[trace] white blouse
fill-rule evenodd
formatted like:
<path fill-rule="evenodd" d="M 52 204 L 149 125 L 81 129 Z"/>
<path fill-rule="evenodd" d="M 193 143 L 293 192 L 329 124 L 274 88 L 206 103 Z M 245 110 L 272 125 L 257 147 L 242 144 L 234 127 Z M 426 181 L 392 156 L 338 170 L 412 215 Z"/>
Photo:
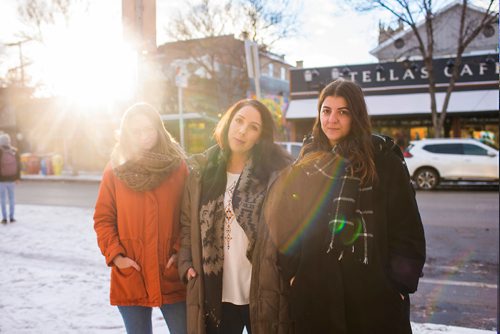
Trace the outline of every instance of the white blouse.
<path fill-rule="evenodd" d="M 240 175 L 227 172 L 227 178 L 226 190 L 224 198 L 225 217 L 224 230 L 224 255 L 223 274 L 222 297 L 222 302 L 228 302 L 237 305 L 244 305 L 249 304 L 249 296 L 252 267 L 250 261 L 246 258 L 246 253 L 249 241 L 244 231 L 238 223 L 234 214 L 232 203 L 233 194 Z"/>

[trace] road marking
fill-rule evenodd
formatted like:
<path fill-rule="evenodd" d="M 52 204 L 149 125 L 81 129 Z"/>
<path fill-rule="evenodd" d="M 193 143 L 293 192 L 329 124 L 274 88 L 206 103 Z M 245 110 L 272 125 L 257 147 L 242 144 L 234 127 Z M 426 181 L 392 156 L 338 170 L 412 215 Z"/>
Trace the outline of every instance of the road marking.
<path fill-rule="evenodd" d="M 462 270 L 461 269 L 461 268 L 457 266 L 453 266 L 435 265 L 427 265 L 427 263 L 424 267 L 425 270 L 425 268 L 432 269 L 437 269 L 450 271 L 454 271 L 454 272 Z"/>
<path fill-rule="evenodd" d="M 424 278 L 419 281 L 423 283 L 434 284 L 448 285 L 463 286 L 474 287 L 487 288 L 496 289 L 498 288 L 496 284 L 490 284 L 479 282 L 456 281 L 450 280 L 428 279 L 430 278 L 424 279 Z"/>

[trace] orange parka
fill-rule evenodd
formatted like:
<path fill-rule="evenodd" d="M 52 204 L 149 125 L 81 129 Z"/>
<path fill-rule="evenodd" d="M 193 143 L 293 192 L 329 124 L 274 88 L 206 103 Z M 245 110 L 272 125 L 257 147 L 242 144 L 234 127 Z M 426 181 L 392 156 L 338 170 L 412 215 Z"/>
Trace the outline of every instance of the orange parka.
<path fill-rule="evenodd" d="M 177 252 L 179 245 L 179 220 L 181 201 L 185 181 L 187 174 L 187 166 L 183 163 L 178 169 L 174 171 L 157 187 L 151 191 L 139 192 L 131 189 L 115 176 L 110 165 L 106 167 L 100 187 L 94 214 L 94 228 L 96 232 L 98 245 L 105 258 L 107 265 L 111 267 L 111 278 L 110 301 L 112 305 L 125 306 L 129 305 L 146 306 L 150 307 L 179 302 L 185 300 L 185 286 L 179 279 L 177 265 L 166 268 L 167 262 L 171 255 Z M 113 258 L 120 254 L 129 257 L 139 264 L 141 271 L 137 271 L 133 268 L 120 269 L 113 264 Z"/>

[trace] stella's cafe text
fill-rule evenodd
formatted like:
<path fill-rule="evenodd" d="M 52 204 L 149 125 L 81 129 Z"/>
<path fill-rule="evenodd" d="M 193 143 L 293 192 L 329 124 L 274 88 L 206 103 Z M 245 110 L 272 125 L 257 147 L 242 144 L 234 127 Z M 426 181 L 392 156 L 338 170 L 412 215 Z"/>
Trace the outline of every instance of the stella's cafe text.
<path fill-rule="evenodd" d="M 394 85 L 423 84 L 428 82 L 429 73 L 422 61 L 407 61 L 356 65 L 304 69 L 292 71 L 291 75 L 295 77 L 293 91 L 307 91 L 317 85 L 322 85 L 340 77 L 355 81 L 365 87 L 377 86 Z M 498 54 L 496 55 L 464 57 L 459 67 L 459 77 L 457 82 L 463 82 L 498 81 L 499 69 Z M 455 65 L 453 58 L 446 59 L 437 59 L 433 61 L 433 69 L 437 83 L 444 83 L 448 82 Z"/>
<path fill-rule="evenodd" d="M 390 68 L 386 71 L 380 70 L 366 70 L 359 73 L 356 71 L 350 71 L 346 73 L 350 80 L 367 83 L 373 80 L 378 82 L 406 80 L 414 80 L 417 78 L 424 79 L 428 79 L 429 75 L 427 68 L 423 67 L 418 68 L 407 68 L 402 74 L 400 70 L 394 68 Z M 494 74 L 499 74 L 499 63 L 497 62 L 493 69 L 486 62 L 473 65 L 475 64 L 463 64 L 459 72 L 459 77 L 468 76 L 472 77 L 476 74 L 483 77 L 488 71 L 495 71 Z M 440 69 L 445 77 L 451 78 L 452 74 L 452 66 L 445 66 L 444 68 Z M 332 79 L 336 79 L 342 76 L 338 68 L 334 68 L 331 73 Z"/>

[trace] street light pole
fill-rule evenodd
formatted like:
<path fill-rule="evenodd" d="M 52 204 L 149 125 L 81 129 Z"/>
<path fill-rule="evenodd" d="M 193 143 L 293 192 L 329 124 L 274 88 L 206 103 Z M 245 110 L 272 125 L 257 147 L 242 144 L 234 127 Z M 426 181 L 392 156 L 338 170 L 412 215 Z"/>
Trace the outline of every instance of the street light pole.
<path fill-rule="evenodd" d="M 180 144 L 182 148 L 185 148 L 184 137 L 184 128 L 183 109 L 183 88 L 180 86 L 178 86 L 178 99 L 179 117 L 180 137 Z"/>
<path fill-rule="evenodd" d="M 175 79 L 175 83 L 178 88 L 178 98 L 179 120 L 179 125 L 180 145 L 185 149 L 184 133 L 184 129 L 183 106 L 183 88 L 187 88 L 187 80 L 188 82 L 187 74 L 185 69 L 177 66 Z"/>
<path fill-rule="evenodd" d="M 244 43 L 246 63 L 247 67 L 248 77 L 254 80 L 257 100 L 261 98 L 260 75 L 260 68 L 259 53 L 258 44 L 247 39 L 246 39 Z"/>

